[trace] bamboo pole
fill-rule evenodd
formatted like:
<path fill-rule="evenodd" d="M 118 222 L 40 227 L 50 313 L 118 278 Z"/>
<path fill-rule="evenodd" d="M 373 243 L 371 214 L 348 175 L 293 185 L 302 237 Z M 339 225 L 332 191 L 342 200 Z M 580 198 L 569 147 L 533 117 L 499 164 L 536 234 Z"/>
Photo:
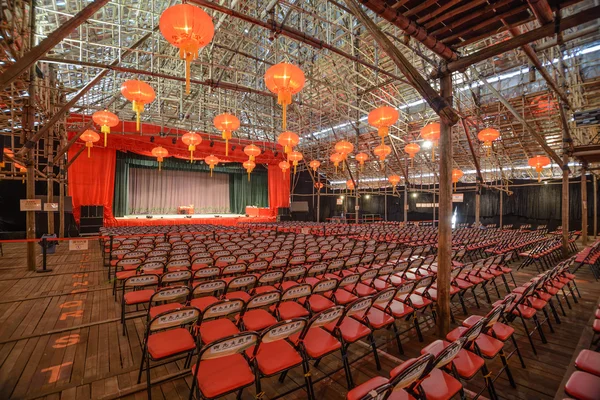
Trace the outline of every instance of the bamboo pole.
<path fill-rule="evenodd" d="M 442 120 L 439 150 L 439 214 L 438 237 L 438 256 L 437 285 L 438 296 L 437 307 L 437 328 L 439 336 L 444 338 L 450 329 L 450 292 L 452 237 L 451 223 L 452 213 L 452 185 L 451 181 L 452 159 L 452 126 Z M 452 104 L 452 75 L 445 75 L 440 80 L 441 95 L 448 104 Z"/>
<path fill-rule="evenodd" d="M 408 195 L 407 187 L 405 184 L 404 191 L 404 195 L 403 216 L 403 220 L 406 224 L 407 221 L 408 205 L 407 199 Z"/>
<path fill-rule="evenodd" d="M 595 174 L 593 174 L 593 228 L 594 238 L 598 237 L 597 236 L 597 178 Z"/>
<path fill-rule="evenodd" d="M 582 235 L 582 243 L 585 247 L 588 243 L 588 209 L 587 202 L 588 204 L 587 197 L 587 183 L 586 170 L 585 165 L 581 171 L 581 190 L 582 212 L 582 225 L 581 229 Z"/>
<path fill-rule="evenodd" d="M 499 226 L 501 230 L 503 226 L 503 197 L 504 193 L 503 191 L 499 191 L 500 196 L 500 200 L 499 213 L 500 213 L 499 218 Z"/>
<path fill-rule="evenodd" d="M 480 200 L 481 194 L 480 196 L 481 189 L 478 183 L 477 186 L 475 200 L 475 222 L 478 226 L 480 222 Z"/>
<path fill-rule="evenodd" d="M 26 137 L 28 141 L 34 136 L 35 120 L 35 112 L 34 112 L 36 93 L 35 81 L 36 77 L 35 66 L 35 59 L 32 63 L 28 63 L 29 69 L 28 79 L 29 83 L 27 103 L 25 112 L 26 122 L 22 124 L 26 132 Z M 26 153 L 26 198 L 29 200 L 35 199 L 35 156 L 34 147 L 30 147 Z M 35 211 L 26 211 L 26 239 L 36 239 L 35 216 Z M 30 240 L 27 244 L 27 265 L 29 270 L 35 271 L 36 267 L 36 243 Z M 34 49 L 35 41 L 33 33 L 35 30 L 35 3 L 33 0 L 29 3 L 30 11 L 29 19 L 30 37 L 30 49 Z"/>

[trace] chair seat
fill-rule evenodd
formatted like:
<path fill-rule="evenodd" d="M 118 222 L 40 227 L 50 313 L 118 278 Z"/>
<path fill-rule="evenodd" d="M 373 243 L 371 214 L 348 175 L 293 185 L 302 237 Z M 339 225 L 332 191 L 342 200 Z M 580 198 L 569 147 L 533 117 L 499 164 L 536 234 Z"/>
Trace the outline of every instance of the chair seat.
<path fill-rule="evenodd" d="M 280 286 L 282 291 L 286 290 L 292 287 L 299 285 L 299 283 L 295 281 L 287 280 L 289 281 L 285 281 L 281 282 Z"/>
<path fill-rule="evenodd" d="M 203 311 L 209 306 L 217 302 L 218 300 L 216 297 L 212 296 L 204 296 L 206 297 L 201 297 L 192 299 L 190 302 L 190 306 L 196 307 L 202 311 Z"/>
<path fill-rule="evenodd" d="M 488 335 L 483 334 L 479 336 L 475 341 L 480 350 L 481 354 L 486 358 L 493 359 L 503 348 L 504 344 L 505 343 Z"/>
<path fill-rule="evenodd" d="M 310 328 L 303 341 L 303 344 L 307 355 L 313 359 L 318 359 L 327 354 L 341 348 L 341 344 L 335 337 L 325 330 L 319 327 Z M 289 337 L 293 343 L 298 344 L 300 334 L 297 333 Z"/>
<path fill-rule="evenodd" d="M 370 326 L 374 329 L 380 329 L 384 327 L 388 326 L 394 322 L 394 317 L 378 308 L 371 307 L 366 314 L 366 318 Z"/>
<path fill-rule="evenodd" d="M 164 304 L 156 306 L 152 306 L 149 311 L 150 318 L 154 318 L 155 317 L 161 313 L 168 311 L 174 310 L 178 308 L 183 307 L 183 305 L 179 303 L 166 303 L 168 304 Z"/>
<path fill-rule="evenodd" d="M 388 308 L 394 317 L 395 318 L 401 318 L 413 313 L 414 309 L 408 305 L 404 303 L 394 299 L 389 303 Z M 379 309 L 383 309 L 383 305 L 375 304 L 375 307 Z"/>
<path fill-rule="evenodd" d="M 239 333 L 239 330 L 235 324 L 230 320 L 226 318 L 214 319 L 216 320 L 204 321 L 200 326 L 200 335 L 202 342 L 206 344 L 225 337 L 235 334 Z"/>
<path fill-rule="evenodd" d="M 565 386 L 565 392 L 574 398 L 580 400 L 597 400 L 600 392 L 600 377 L 581 371 L 575 371 L 570 377 Z"/>
<path fill-rule="evenodd" d="M 358 283 L 355 288 L 355 292 L 358 297 L 363 297 L 373 295 L 377 293 L 377 290 L 373 287 L 369 286 L 368 284 L 362 283 Z"/>
<path fill-rule="evenodd" d="M 459 376 L 465 379 L 470 379 L 482 368 L 485 363 L 483 359 L 474 353 L 462 348 L 452 362 Z M 446 347 L 450 345 L 450 342 L 443 340 L 436 340 L 421 350 L 421 354 L 429 353 L 437 357 Z M 460 327 L 454 330 L 462 328 L 466 330 L 464 327 Z"/>
<path fill-rule="evenodd" d="M 350 303 L 353 301 L 358 299 L 358 297 L 350 292 L 344 289 L 338 289 L 333 292 L 332 297 L 337 305 L 345 305 Z"/>
<path fill-rule="evenodd" d="M 196 346 L 194 339 L 188 330 L 184 328 L 169 329 L 171 330 L 162 331 L 152 334 L 148 338 L 147 346 L 149 355 L 151 356 L 153 360 L 157 360 L 188 351 L 194 350 Z"/>
<path fill-rule="evenodd" d="M 430 373 L 427 378 L 422 381 L 420 387 L 424 390 L 427 400 L 449 400 L 454 396 L 463 388 L 459 381 L 443 371 L 439 369 L 435 368 Z"/>
<path fill-rule="evenodd" d="M 343 339 L 346 343 L 352 343 L 369 335 L 372 331 L 367 326 L 355 319 L 350 317 L 345 317 L 339 327 L 340 332 Z M 333 333 L 338 322 L 333 322 L 324 326 L 325 329 L 332 333 Z"/>
<path fill-rule="evenodd" d="M 531 318 L 535 315 L 537 311 L 535 308 L 526 306 L 527 305 L 520 304 L 511 312 L 515 315 L 519 316 L 519 315 L 526 319 L 530 319 Z"/>
<path fill-rule="evenodd" d="M 247 303 L 251 296 L 249 293 L 242 291 L 233 291 L 235 292 L 230 292 L 225 294 L 225 298 L 231 300 L 236 299 L 240 299 Z"/>
<path fill-rule="evenodd" d="M 254 294 L 260 294 L 265 293 L 270 291 L 274 291 L 278 290 L 273 286 L 271 285 L 262 285 L 264 286 L 259 286 L 255 288 L 254 289 Z"/>
<path fill-rule="evenodd" d="M 456 285 L 457 285 L 459 289 L 464 290 L 468 289 L 474 286 L 472 283 L 462 279 L 455 279 L 454 281 Z"/>
<path fill-rule="evenodd" d="M 427 293 L 429 297 L 432 301 L 437 301 L 438 297 L 437 287 L 433 287 L 429 289 L 428 289 Z M 450 296 L 452 296 L 459 292 L 460 290 L 457 286 L 451 285 L 450 288 Z M 417 293 L 422 294 L 423 290 L 423 288 L 418 288 L 416 291 Z"/>
<path fill-rule="evenodd" d="M 245 358 L 240 354 L 235 354 L 215 359 L 204 360 L 200 361 L 197 379 L 198 387 L 205 398 L 214 398 L 224 394 L 252 384 L 255 378 L 253 372 Z"/>
<path fill-rule="evenodd" d="M 278 314 L 281 320 L 284 320 L 296 318 L 308 317 L 310 314 L 308 310 L 300 304 L 294 301 L 286 301 L 279 304 L 278 310 Z M 275 306 L 272 306 L 272 311 L 275 311 Z"/>
<path fill-rule="evenodd" d="M 314 314 L 332 307 L 336 304 L 322 295 L 318 294 L 313 294 L 306 300 L 303 298 L 298 300 L 301 304 L 305 304 L 305 302 L 308 302 L 310 309 Z"/>
<path fill-rule="evenodd" d="M 600 376 L 600 353 L 593 351 L 585 349 L 580 352 L 575 362 L 575 365 L 577 369 L 590 373 L 597 376 Z"/>
<path fill-rule="evenodd" d="M 277 319 L 270 313 L 263 309 L 254 309 L 246 312 L 242 318 L 246 330 L 255 331 L 260 331 L 264 329 L 277 323 Z"/>
<path fill-rule="evenodd" d="M 136 276 L 137 272 L 137 270 L 133 269 L 135 270 L 120 271 L 115 273 L 117 274 L 115 275 L 117 280 L 124 280 L 130 277 L 135 276 Z"/>
<path fill-rule="evenodd" d="M 259 369 L 263 375 L 269 376 L 301 364 L 303 359 L 290 343 L 285 340 L 278 340 L 273 342 L 263 342 L 260 346 L 256 358 Z M 254 346 L 246 350 L 247 357 L 252 357 L 254 350 Z"/>
<path fill-rule="evenodd" d="M 494 337 L 499 340 L 504 341 L 508 340 L 514 333 L 514 328 L 508 325 L 498 322 L 496 322 L 492 327 L 492 328 L 485 333 Z M 484 317 L 481 316 L 473 315 L 464 320 L 462 323 L 463 326 L 469 328 Z"/>
<path fill-rule="evenodd" d="M 150 289 L 144 289 L 146 290 L 141 290 L 126 292 L 124 295 L 124 300 L 126 305 L 133 305 L 137 304 L 148 303 L 151 297 L 155 292 L 154 290 Z"/>
<path fill-rule="evenodd" d="M 346 400 L 361 400 L 373 390 L 378 388 L 389 383 L 389 379 L 381 376 L 377 376 L 360 385 L 351 390 L 347 393 Z"/>
<path fill-rule="evenodd" d="M 408 298 L 407 295 L 402 295 L 398 298 L 397 299 L 403 302 L 407 302 L 408 301 L 413 308 L 419 310 L 428 306 L 432 304 L 433 302 L 429 299 L 425 297 L 412 293 Z"/>
<path fill-rule="evenodd" d="M 483 280 L 485 279 L 476 276 L 474 275 L 464 275 L 460 274 L 458 278 L 462 280 L 468 281 L 474 285 L 477 285 L 485 281 Z"/>
<path fill-rule="evenodd" d="M 540 298 L 530 297 L 528 299 L 531 304 L 531 307 L 535 308 L 537 310 L 542 310 L 547 304 L 548 303 Z"/>

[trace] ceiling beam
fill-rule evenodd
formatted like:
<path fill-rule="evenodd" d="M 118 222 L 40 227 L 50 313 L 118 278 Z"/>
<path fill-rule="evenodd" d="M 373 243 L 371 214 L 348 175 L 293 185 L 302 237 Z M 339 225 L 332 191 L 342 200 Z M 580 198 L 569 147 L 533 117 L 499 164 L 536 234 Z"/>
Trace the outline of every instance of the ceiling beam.
<path fill-rule="evenodd" d="M 582 24 L 600 19 L 600 6 L 595 6 L 555 22 L 546 24 L 539 28 L 532 30 L 510 39 L 485 48 L 470 55 L 448 63 L 441 66 L 434 76 L 438 76 L 456 71 L 462 71 L 474 64 L 500 54 L 517 48 L 532 42 L 555 34 Z"/>
<path fill-rule="evenodd" d="M 554 18 L 552 10 L 550 6 L 546 0 L 527 0 L 530 7 L 540 24 L 543 25 L 553 22 Z"/>
<path fill-rule="evenodd" d="M 468 142 L 468 146 L 473 159 L 474 164 L 476 169 L 477 178 L 478 178 L 480 182 L 483 182 L 483 177 L 481 173 L 479 161 L 475 153 L 474 146 L 473 146 L 469 131 L 468 125 L 465 118 L 461 118 L 461 124 L 465 133 Z"/>
<path fill-rule="evenodd" d="M 60 26 L 37 45 L 29 50 L 26 54 L 5 70 L 0 76 L 0 90 L 4 88 L 14 81 L 21 75 L 29 69 L 33 64 L 70 34 L 83 23 L 87 21 L 92 16 L 110 0 L 96 0 L 89 4 L 72 18 Z M 34 5 L 34 2 L 29 3 Z"/>
<path fill-rule="evenodd" d="M 346 4 L 356 17 L 366 28 L 377 43 L 406 77 L 410 83 L 428 103 L 431 108 L 435 111 L 443 122 L 451 126 L 458 122 L 458 116 L 452 108 L 430 85 L 420 74 L 412 64 L 399 50 L 373 21 L 355 0 L 344 0 Z"/>

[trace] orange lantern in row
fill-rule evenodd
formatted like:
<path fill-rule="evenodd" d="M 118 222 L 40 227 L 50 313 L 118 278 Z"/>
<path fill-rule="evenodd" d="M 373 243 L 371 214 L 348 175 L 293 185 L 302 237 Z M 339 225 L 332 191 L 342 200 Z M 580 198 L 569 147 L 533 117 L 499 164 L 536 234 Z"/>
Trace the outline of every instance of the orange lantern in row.
<path fill-rule="evenodd" d="M 254 161 L 256 157 L 260 155 L 261 153 L 261 149 L 257 146 L 253 144 L 252 144 L 245 146 L 244 151 L 245 154 L 249 156 L 249 161 Z"/>
<path fill-rule="evenodd" d="M 390 153 L 391 155 L 391 147 L 384 144 L 380 144 L 382 145 L 377 146 L 373 151 L 375 155 L 379 158 L 381 165 L 381 166 L 382 171 L 384 166 L 383 164 L 386 158 Z"/>
<path fill-rule="evenodd" d="M 121 85 L 121 93 L 126 99 L 132 102 L 132 108 L 135 113 L 136 111 L 136 131 L 140 131 L 140 115 L 144 110 L 145 105 L 153 102 L 156 96 L 153 88 L 147 83 L 137 80 L 128 80 Z"/>
<path fill-rule="evenodd" d="M 7 148 L 4 148 L 3 151 L 3 155 L 5 155 L 9 157 L 10 158 L 9 162 L 12 162 L 18 169 L 17 165 L 18 165 L 14 160 L 14 152 L 11 150 Z M 0 160 L 0 168 L 6 167 L 5 166 L 4 156 L 2 156 L 2 157 Z"/>
<path fill-rule="evenodd" d="M 100 136 L 95 131 L 91 130 L 86 130 L 81 134 L 80 139 L 86 143 L 88 158 L 90 158 L 91 154 L 91 148 L 93 147 L 93 143 L 94 143 L 100 140 Z"/>
<path fill-rule="evenodd" d="M 200 8 L 189 4 L 179 4 L 167 8 L 162 14 L 159 21 L 159 27 L 162 34 L 168 42 L 180 50 L 180 59 L 185 60 L 186 68 L 186 93 L 190 94 L 190 88 L 191 62 L 197 58 L 199 50 L 209 44 L 213 38 L 214 34 L 214 27 L 212 19 L 209 15 Z"/>
<path fill-rule="evenodd" d="M 256 165 L 253 161 L 249 160 L 248 160 L 243 163 L 243 167 L 247 170 L 248 176 L 248 181 L 250 181 L 250 175 L 253 170 L 256 166 Z"/>
<path fill-rule="evenodd" d="M 381 139 L 381 144 L 384 145 L 384 139 L 389 133 L 389 128 L 398 120 L 399 116 L 398 110 L 392 107 L 387 106 L 383 106 L 375 109 L 369 113 L 368 118 L 368 123 L 372 126 L 378 129 L 378 135 Z"/>
<path fill-rule="evenodd" d="M 228 142 L 232 137 L 232 132 L 240 128 L 240 123 L 239 119 L 235 116 L 227 113 L 223 113 L 218 115 L 214 118 L 213 123 L 216 128 L 222 132 L 222 137 L 226 142 L 226 156 L 228 156 Z"/>
<path fill-rule="evenodd" d="M 544 167 L 550 164 L 550 160 L 548 157 L 544 156 L 538 156 L 540 155 L 533 157 L 528 160 L 528 165 L 534 168 L 538 174 L 538 182 L 542 181 L 541 180 L 541 173 Z"/>
<path fill-rule="evenodd" d="M 285 179 L 285 174 L 288 169 L 290 169 L 290 165 L 289 162 L 285 161 L 281 161 L 278 165 L 282 172 Z"/>
<path fill-rule="evenodd" d="M 388 180 L 392 186 L 393 188 L 393 189 L 394 194 L 396 190 L 396 186 L 400 183 L 401 179 L 400 176 L 396 175 L 390 175 L 388 178 Z"/>
<path fill-rule="evenodd" d="M 324 186 L 325 185 L 321 182 L 315 182 L 314 187 L 318 190 L 316 191 L 320 191 Z"/>
<path fill-rule="evenodd" d="M 106 110 L 95 112 L 92 116 L 93 121 L 101 127 L 101 131 L 104 135 L 104 147 L 108 146 L 107 145 L 107 136 L 110 132 L 110 128 L 117 126 L 120 120 L 119 120 L 118 116 L 111 112 L 105 109 Z"/>
<path fill-rule="evenodd" d="M 209 165 L 211 178 L 212 176 L 214 167 L 219 163 L 219 159 L 215 156 L 213 155 L 209 155 L 204 160 L 207 165 Z"/>
<path fill-rule="evenodd" d="M 440 137 L 441 127 L 439 123 L 430 123 L 423 127 L 420 132 L 423 139 L 432 142 L 432 153 L 431 158 L 433 162 L 435 155 L 435 147 L 437 144 Z"/>
<path fill-rule="evenodd" d="M 342 140 L 335 144 L 335 151 L 340 154 L 341 154 L 346 157 L 351 153 L 352 153 L 354 149 L 354 145 L 348 141 Z"/>
<path fill-rule="evenodd" d="M 404 147 L 404 151 L 408 154 L 410 159 L 411 159 L 411 168 L 413 165 L 414 159 L 416 154 L 420 151 L 420 146 L 416 143 L 409 143 Z"/>
<path fill-rule="evenodd" d="M 452 181 L 454 184 L 454 190 L 456 191 L 457 182 L 461 179 L 464 174 L 460 169 L 453 169 L 452 172 Z"/>
<path fill-rule="evenodd" d="M 497 139 L 499 138 L 500 134 L 496 129 L 491 128 L 488 128 L 484 129 L 478 133 L 478 139 L 483 142 L 484 147 L 486 147 L 488 156 L 489 156 L 491 152 L 492 142 Z"/>
<path fill-rule="evenodd" d="M 152 149 L 152 155 L 156 157 L 158 163 L 159 171 L 161 171 L 161 166 L 163 161 L 166 156 L 167 158 L 169 154 L 167 149 L 166 149 L 161 146 L 159 146 Z"/>
<path fill-rule="evenodd" d="M 346 185 L 348 190 L 353 190 L 355 189 L 355 185 L 352 179 L 346 181 Z"/>
<path fill-rule="evenodd" d="M 186 145 L 188 145 L 188 149 L 190 152 L 190 164 L 193 160 L 193 153 L 196 149 L 196 145 L 201 144 L 202 140 L 201 136 L 197 133 L 193 132 L 188 132 L 182 136 L 182 142 Z"/>
<path fill-rule="evenodd" d="M 294 147 L 298 144 L 300 140 L 298 135 L 289 131 L 281 133 L 278 137 L 278 142 L 284 149 L 284 153 L 288 153 L 292 152 Z"/>
<path fill-rule="evenodd" d="M 278 63 L 278 64 L 271 66 L 266 72 L 264 77 L 267 88 L 272 92 L 278 95 L 278 102 L 282 107 L 282 130 L 286 131 L 287 123 L 286 119 L 287 115 L 287 106 L 292 103 L 292 95 L 301 91 L 305 83 L 305 77 L 303 71 L 298 67 L 292 64 L 286 63 Z"/>
<path fill-rule="evenodd" d="M 365 163 L 369 158 L 368 154 L 364 153 L 365 152 L 360 152 L 355 157 L 361 167 L 361 172 L 364 168 L 364 165 Z"/>
<path fill-rule="evenodd" d="M 336 169 L 336 174 L 338 169 L 339 163 L 343 161 L 343 157 L 342 155 L 338 153 L 335 153 L 330 156 L 330 161 L 333 162 L 334 165 Z"/>
<path fill-rule="evenodd" d="M 293 151 L 288 154 L 288 162 L 292 162 L 292 163 L 294 167 L 294 174 L 296 174 L 296 171 L 299 160 L 300 162 L 303 158 L 303 154 L 297 151 Z"/>
<path fill-rule="evenodd" d="M 315 173 L 320 166 L 321 164 L 321 162 L 317 160 L 313 160 L 309 163 L 309 167 L 313 169 L 313 170 Z"/>

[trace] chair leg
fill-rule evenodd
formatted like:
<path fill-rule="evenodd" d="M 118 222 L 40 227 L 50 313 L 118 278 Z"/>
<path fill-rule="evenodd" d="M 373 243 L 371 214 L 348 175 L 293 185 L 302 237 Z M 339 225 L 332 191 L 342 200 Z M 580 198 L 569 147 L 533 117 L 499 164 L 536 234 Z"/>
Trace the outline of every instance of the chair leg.
<path fill-rule="evenodd" d="M 342 359 L 345 371 L 347 382 L 347 386 L 348 390 L 351 390 L 354 386 L 354 384 L 348 360 L 347 347 L 345 344 L 343 344 L 341 350 L 342 355 Z"/>
<path fill-rule="evenodd" d="M 283 383 L 287 375 L 288 371 L 288 370 L 284 371 L 280 374 L 280 376 L 278 380 L 280 383 Z"/>
<path fill-rule="evenodd" d="M 511 335 L 511 339 L 517 353 L 517 355 L 519 358 L 522 368 L 526 369 L 526 364 L 525 366 L 524 360 L 520 351 L 520 349 L 516 340 L 513 333 L 513 335 Z"/>
<path fill-rule="evenodd" d="M 501 350 L 499 354 L 501 360 L 510 383 L 513 388 L 516 388 L 516 384 L 513 377 L 509 367 L 508 362 L 505 355 L 504 350 Z"/>
<path fill-rule="evenodd" d="M 564 299 L 569 309 L 572 310 L 572 307 L 569 300 L 568 301 L 568 296 L 563 287 L 561 290 L 563 295 L 563 299 Z M 558 298 L 558 295 L 557 296 Z"/>
<path fill-rule="evenodd" d="M 561 324 L 561 321 L 554 305 L 552 301 L 552 299 L 550 299 L 548 303 L 550 307 L 552 313 L 557 324 Z"/>
<path fill-rule="evenodd" d="M 309 400 L 313 400 L 315 399 L 313 391 L 312 379 L 311 378 L 310 367 L 308 361 L 304 358 L 302 364 L 304 375 L 305 382 L 307 390 L 308 398 Z"/>
<path fill-rule="evenodd" d="M 514 276 L 512 273 L 512 270 L 510 273 L 511 278 L 515 288 L 519 287 L 518 286 L 516 283 Z"/>
<path fill-rule="evenodd" d="M 534 344 L 532 337 L 531 339 L 531 334 L 529 331 L 524 318 L 520 317 L 521 320 L 524 328 L 525 334 L 527 337 L 529 341 L 531 346 L 534 353 L 535 354 L 537 355 L 537 351 Z"/>
<path fill-rule="evenodd" d="M 560 299 L 560 297 L 561 296 L 557 295 L 555 296 L 558 304 L 564 317 L 566 317 L 567 316 L 564 308 Z"/>
<path fill-rule="evenodd" d="M 510 290 L 508 282 L 505 276 L 505 274 L 504 274 L 502 275 L 501 275 L 503 282 L 505 286 L 506 292 L 509 293 L 510 293 Z"/>
<path fill-rule="evenodd" d="M 396 325 L 395 320 L 392 324 L 392 325 L 394 332 L 395 338 L 398 348 L 400 354 L 404 354 L 404 351 L 401 342 L 401 340 L 398 329 Z"/>
<path fill-rule="evenodd" d="M 478 303 L 477 295 L 475 291 L 475 286 L 474 286 L 471 291 L 472 291 L 473 297 L 476 304 L 477 308 L 480 308 L 479 301 Z"/>
<path fill-rule="evenodd" d="M 481 372 L 484 377 L 485 383 L 491 400 L 495 400 L 498 399 L 497 393 L 496 393 L 494 385 L 493 380 L 491 377 L 491 373 L 488 369 L 484 362 L 483 368 L 482 366 Z"/>
<path fill-rule="evenodd" d="M 424 341 L 423 336 L 421 331 L 420 326 L 416 312 L 413 315 L 413 322 L 420 342 L 422 342 Z"/>
<path fill-rule="evenodd" d="M 148 400 L 151 400 L 151 390 L 150 371 L 150 366 L 149 355 L 150 354 L 146 353 L 146 361 L 147 365 L 146 372 L 146 380 L 147 388 Z"/>
<path fill-rule="evenodd" d="M 554 333 L 553 325 L 552 324 L 548 313 L 545 307 L 542 310 L 543 313 L 545 317 L 545 321 L 548 325 L 551 332 L 552 333 Z"/>
<path fill-rule="evenodd" d="M 145 363 L 146 353 L 146 346 L 145 344 L 142 354 L 142 358 L 138 376 L 137 383 L 138 384 L 142 383 L 141 382 L 142 375 L 143 369 Z"/>
<path fill-rule="evenodd" d="M 458 293 L 459 299 L 463 312 L 464 315 L 468 315 L 468 313 L 464 300 L 463 292 L 462 291 Z"/>
<path fill-rule="evenodd" d="M 378 371 L 381 370 L 381 366 L 374 337 L 373 333 L 371 333 L 368 338 L 371 344 L 376 364 L 376 367 Z"/>
<path fill-rule="evenodd" d="M 493 278 L 491 281 L 494 287 L 497 294 L 498 299 L 501 299 L 501 297 L 497 284 L 495 280 L 497 278 Z"/>
<path fill-rule="evenodd" d="M 542 343 L 546 344 L 547 342 L 547 340 L 544 333 L 543 332 L 542 326 L 538 319 L 536 315 L 534 315 L 533 318 L 535 324 L 540 336 Z"/>

